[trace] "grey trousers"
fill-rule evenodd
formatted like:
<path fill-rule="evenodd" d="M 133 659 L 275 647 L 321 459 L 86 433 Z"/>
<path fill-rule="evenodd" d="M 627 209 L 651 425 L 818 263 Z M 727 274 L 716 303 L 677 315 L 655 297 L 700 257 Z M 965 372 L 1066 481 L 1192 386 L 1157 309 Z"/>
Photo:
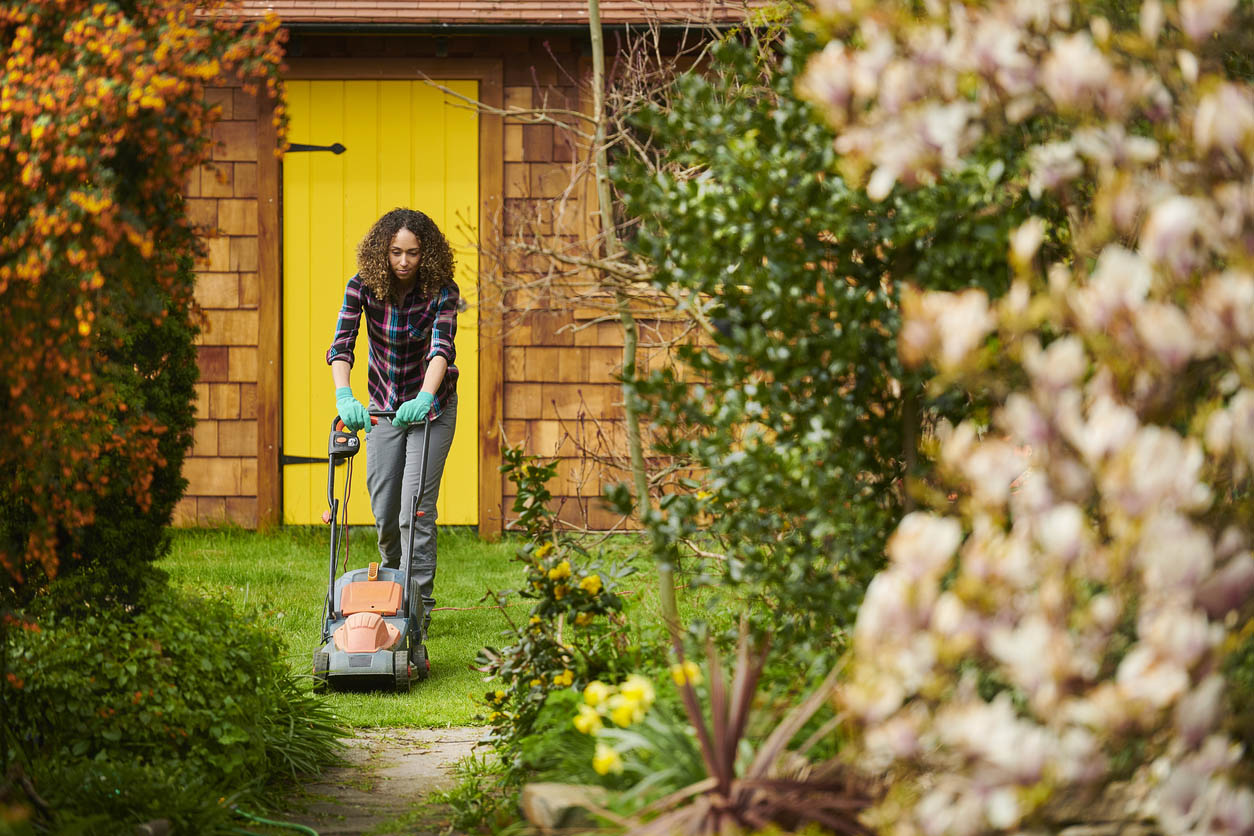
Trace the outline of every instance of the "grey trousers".
<path fill-rule="evenodd" d="M 367 486 L 376 523 L 382 566 L 389 568 L 400 568 L 404 577 L 418 582 L 428 624 L 435 601 L 433 593 L 437 559 L 436 526 L 438 492 L 447 456 L 453 439 L 456 420 L 457 400 L 455 395 L 444 405 L 439 417 L 428 425 L 431 436 L 428 452 L 426 483 L 420 508 L 424 515 L 412 521 L 410 511 L 413 499 L 417 495 L 423 448 L 423 425 L 415 425 L 402 429 L 392 426 L 390 419 L 382 418 L 369 434 L 367 449 Z M 408 553 L 411 525 L 415 525 L 412 556 Z"/>

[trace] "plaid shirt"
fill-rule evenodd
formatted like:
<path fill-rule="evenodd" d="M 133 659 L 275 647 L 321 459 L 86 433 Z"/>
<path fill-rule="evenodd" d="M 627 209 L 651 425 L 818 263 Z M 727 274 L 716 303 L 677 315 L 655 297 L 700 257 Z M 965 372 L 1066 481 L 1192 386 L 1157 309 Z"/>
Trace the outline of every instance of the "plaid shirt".
<path fill-rule="evenodd" d="M 372 409 L 394 410 L 401 404 L 419 395 L 430 360 L 438 356 L 448 360 L 448 369 L 435 395 L 430 417 L 435 418 L 455 392 L 458 371 L 454 364 L 456 354 L 454 343 L 459 305 L 459 292 L 456 285 L 443 289 L 432 299 L 423 298 L 415 287 L 398 307 L 378 299 L 363 287 L 358 276 L 354 275 L 348 282 L 334 338 L 326 356 L 328 365 L 334 360 L 345 360 L 352 366 L 355 360 L 354 349 L 364 309 L 369 342 L 368 387 Z"/>

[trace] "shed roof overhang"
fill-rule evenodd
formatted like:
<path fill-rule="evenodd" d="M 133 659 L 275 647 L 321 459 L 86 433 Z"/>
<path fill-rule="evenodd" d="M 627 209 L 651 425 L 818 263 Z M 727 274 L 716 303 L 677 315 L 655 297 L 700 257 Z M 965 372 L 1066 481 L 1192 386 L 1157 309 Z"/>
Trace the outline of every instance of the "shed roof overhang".
<path fill-rule="evenodd" d="M 587 0 L 407 0 L 243 0 L 238 7 L 244 17 L 261 17 L 273 11 L 288 28 L 307 30 L 442 32 L 447 34 L 532 29 L 557 30 L 586 28 L 588 24 Z M 763 6 L 762 0 L 601 0 L 602 25 L 614 27 L 654 24 L 672 28 L 708 25 L 727 26 L 742 23 L 751 8 Z"/>

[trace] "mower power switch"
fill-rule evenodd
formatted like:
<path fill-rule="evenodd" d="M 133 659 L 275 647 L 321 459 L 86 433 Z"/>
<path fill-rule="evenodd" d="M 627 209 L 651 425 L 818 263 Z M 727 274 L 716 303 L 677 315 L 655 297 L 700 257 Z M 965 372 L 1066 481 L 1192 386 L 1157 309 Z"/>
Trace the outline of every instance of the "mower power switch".
<path fill-rule="evenodd" d="M 329 457 L 333 460 L 341 460 L 351 458 L 360 450 L 360 441 L 356 433 L 351 433 L 343 429 L 333 429 L 330 435 L 329 444 Z"/>

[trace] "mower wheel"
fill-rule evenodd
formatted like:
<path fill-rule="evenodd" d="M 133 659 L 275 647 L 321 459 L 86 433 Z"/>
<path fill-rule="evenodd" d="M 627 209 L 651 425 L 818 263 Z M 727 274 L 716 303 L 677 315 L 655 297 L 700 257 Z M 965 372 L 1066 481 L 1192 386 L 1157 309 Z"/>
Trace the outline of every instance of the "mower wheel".
<path fill-rule="evenodd" d="M 419 644 L 410 649 L 410 662 L 413 667 L 414 678 L 419 681 L 423 681 L 427 679 L 430 671 L 430 663 L 427 650 L 424 644 Z"/>
<path fill-rule="evenodd" d="M 393 652 L 394 685 L 396 693 L 407 693 L 410 689 L 410 679 L 408 653 L 403 650 Z"/>
<path fill-rule="evenodd" d="M 316 651 L 313 656 L 313 670 L 314 684 L 313 688 L 316 693 L 324 693 L 327 689 L 327 677 L 329 666 L 329 654 L 320 651 Z"/>

